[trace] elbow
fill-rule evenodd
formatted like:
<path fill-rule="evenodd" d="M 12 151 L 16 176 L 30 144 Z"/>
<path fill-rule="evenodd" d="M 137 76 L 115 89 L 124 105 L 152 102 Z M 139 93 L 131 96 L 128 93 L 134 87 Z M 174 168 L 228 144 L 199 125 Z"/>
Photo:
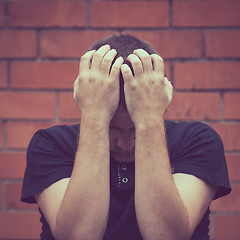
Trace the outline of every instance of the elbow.
<path fill-rule="evenodd" d="M 171 232 L 172 238 L 170 239 L 175 240 L 190 240 L 191 237 L 193 233 L 191 224 L 190 220 L 189 215 L 186 208 L 185 207 L 181 207 L 177 214 L 173 214 L 172 213 L 171 218 L 168 219 L 167 224 L 170 234 Z"/>
<path fill-rule="evenodd" d="M 101 240 L 103 237 L 105 230 L 106 229 L 94 229 L 90 226 L 84 225 L 79 223 L 75 224 L 69 224 L 70 222 L 72 223 L 75 221 L 69 221 L 69 219 L 65 219 L 67 220 L 58 221 L 52 231 L 53 237 L 57 240 L 67 240 L 65 239 L 72 240 Z"/>
<path fill-rule="evenodd" d="M 192 234 L 190 234 L 190 232 L 186 230 L 182 230 L 180 231 L 174 230 L 172 234 L 173 237 L 170 239 L 175 240 L 190 240 Z"/>
<path fill-rule="evenodd" d="M 73 234 L 74 230 L 74 226 L 73 224 L 69 225 L 67 222 L 67 219 L 69 218 L 65 217 L 64 218 L 62 217 L 60 218 L 58 213 L 55 224 L 55 226 L 51 228 L 52 234 L 56 240 L 62 240 L 66 239 L 73 240 L 74 238 Z"/>
<path fill-rule="evenodd" d="M 190 239 L 192 235 L 192 231 L 190 229 L 190 224 L 189 219 L 187 215 L 182 215 L 182 216 L 177 218 L 177 219 L 172 220 L 172 225 L 170 222 L 169 227 L 172 237 L 173 240 L 188 240 Z"/>
<path fill-rule="evenodd" d="M 178 219 L 177 220 L 175 215 L 175 219 L 162 219 L 159 221 L 155 221 L 150 223 L 150 224 L 145 222 L 139 224 L 141 235 L 142 233 L 143 239 L 149 240 L 147 239 L 156 240 L 162 239 L 175 240 L 188 240 L 192 237 L 192 232 L 190 230 L 188 219 L 189 218 L 182 217 L 178 217 Z"/>
<path fill-rule="evenodd" d="M 191 232 L 189 223 L 188 218 L 185 218 L 184 221 L 180 222 L 179 221 L 175 222 L 174 223 L 172 227 L 169 226 L 169 229 L 171 229 L 171 233 L 172 237 L 173 240 L 188 240 L 190 239 L 192 235 L 192 230 Z"/>
<path fill-rule="evenodd" d="M 73 236 L 70 235 L 70 231 L 71 233 L 70 229 L 68 229 L 66 225 L 64 228 L 60 226 L 62 226 L 62 224 L 58 224 L 60 223 L 56 224 L 54 228 L 52 228 L 52 234 L 54 237 L 54 239 L 59 240 L 70 239 L 68 240 L 74 239 Z"/>
<path fill-rule="evenodd" d="M 192 234 L 189 229 L 189 226 L 186 224 L 178 224 L 176 227 L 176 224 L 173 228 L 173 226 L 169 226 L 168 231 L 166 233 L 166 239 L 177 240 L 190 240 Z"/>
<path fill-rule="evenodd" d="M 103 236 L 100 237 L 97 232 L 91 232 L 86 230 L 82 231 L 82 230 L 73 231 L 69 231 L 64 228 L 63 230 L 55 229 L 55 231 L 53 233 L 54 239 L 59 240 L 67 240 L 65 239 L 72 240 L 98 240 L 102 239 Z"/>

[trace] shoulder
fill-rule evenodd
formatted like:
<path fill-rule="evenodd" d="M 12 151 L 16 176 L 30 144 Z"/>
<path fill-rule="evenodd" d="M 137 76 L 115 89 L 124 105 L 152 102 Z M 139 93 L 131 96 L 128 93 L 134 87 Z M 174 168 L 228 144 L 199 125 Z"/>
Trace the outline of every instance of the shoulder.
<path fill-rule="evenodd" d="M 79 132 L 79 124 L 75 124 L 77 125 L 58 125 L 50 127 L 46 129 L 39 129 L 33 136 L 29 144 L 28 148 L 28 152 L 30 151 L 34 151 L 34 149 L 38 149 L 38 150 L 42 149 L 48 150 L 46 149 L 51 149 L 53 150 L 57 148 L 60 149 L 68 149 L 72 151 L 76 148 L 78 140 Z"/>
<path fill-rule="evenodd" d="M 74 136 L 79 132 L 79 124 L 75 124 L 77 125 L 57 125 L 44 129 L 39 129 L 35 134 L 35 135 L 50 136 L 54 138 L 55 137 L 63 137 L 63 138 L 71 136 L 71 135 Z"/>
<path fill-rule="evenodd" d="M 197 132 L 205 130 L 207 130 L 215 132 L 210 126 L 205 123 L 197 121 L 181 122 L 177 122 L 166 120 L 165 123 L 166 128 L 167 132 L 173 133 L 177 131 L 180 132 L 184 133 L 189 132 L 193 132 L 197 131 Z"/>
<path fill-rule="evenodd" d="M 211 127 L 208 125 L 204 123 L 195 121 L 189 122 L 180 122 L 166 121 L 166 133 L 168 140 L 168 142 L 171 146 L 171 144 L 181 143 L 185 145 L 188 143 L 195 143 L 193 142 L 203 143 L 203 142 L 207 144 L 211 143 L 213 144 L 222 145 L 222 141 L 220 137 L 216 131 Z"/>
<path fill-rule="evenodd" d="M 206 124 L 201 122 L 181 122 L 177 123 L 169 122 L 166 125 L 167 140 L 169 153 L 172 169 L 174 173 L 184 173 L 193 175 L 219 187 L 215 198 L 228 194 L 231 190 L 229 182 L 228 174 L 223 144 L 221 138 L 215 130 Z"/>
<path fill-rule="evenodd" d="M 73 167 L 77 146 L 79 131 L 79 125 L 58 125 L 45 129 L 41 129 L 36 132 L 32 138 L 28 147 L 27 152 L 27 164 L 25 172 L 22 191 L 22 195 L 21 200 L 28 202 L 35 202 L 34 195 L 42 191 L 47 188 L 54 183 L 62 179 L 70 177 Z"/>
<path fill-rule="evenodd" d="M 170 158 L 172 162 L 176 163 L 180 163 L 183 165 L 195 164 L 195 168 L 207 166 L 213 170 L 216 165 L 225 165 L 226 159 L 225 161 L 224 147 L 221 139 L 217 132 L 212 128 L 206 124 L 199 122 L 181 122 L 177 123 L 170 123 L 172 127 L 169 124 L 169 129 L 167 129 L 167 141 Z"/>

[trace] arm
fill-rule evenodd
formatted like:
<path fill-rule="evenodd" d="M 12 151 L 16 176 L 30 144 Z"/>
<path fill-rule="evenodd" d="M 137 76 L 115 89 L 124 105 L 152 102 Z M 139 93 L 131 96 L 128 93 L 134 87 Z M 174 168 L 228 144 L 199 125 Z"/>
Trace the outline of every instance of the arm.
<path fill-rule="evenodd" d="M 164 126 L 136 130 L 136 180 L 135 199 L 137 217 L 141 231 L 145 239 L 159 239 L 159 235 L 166 239 L 172 239 L 177 240 L 181 239 L 186 240 L 190 238 L 196 227 L 199 224 L 216 192 L 216 188 L 200 179 L 188 174 L 171 174 L 164 132 Z"/>
<path fill-rule="evenodd" d="M 75 82 L 74 87 L 74 97 L 77 105 L 81 113 L 81 119 L 80 136 L 73 171 L 70 179 L 64 179 L 52 185 L 41 193 L 36 196 L 37 201 L 51 228 L 53 234 L 56 239 L 102 239 L 107 224 L 109 207 L 110 193 L 109 164 L 109 123 L 118 105 L 119 91 L 119 76 L 122 59 L 117 59 L 113 65 L 111 72 L 109 74 L 109 69 L 116 54 L 116 50 L 110 50 L 110 46 L 103 46 L 97 51 L 92 51 L 88 52 L 81 58 L 80 65 L 79 76 Z"/>
<path fill-rule="evenodd" d="M 57 239 L 102 239 L 108 219 L 109 201 L 110 196 L 109 189 L 109 170 L 108 125 L 95 125 L 81 124 L 80 133 L 80 138 L 76 155 L 73 172 L 71 177 L 63 199 L 60 205 L 56 216 L 54 232 Z"/>
<path fill-rule="evenodd" d="M 122 65 L 122 71 L 125 83 L 125 97 L 128 110 L 136 129 L 135 160 L 135 203 L 137 219 L 141 233 L 144 239 L 154 239 L 185 240 L 190 238 L 194 230 L 204 214 L 215 192 L 215 188 L 207 184 L 203 181 L 187 174 L 180 174 L 172 175 L 171 171 L 166 143 L 164 124 L 164 114 L 172 99 L 172 86 L 164 76 L 164 69 L 163 60 L 155 54 L 150 56 L 143 50 L 135 50 L 133 54 L 128 57 L 133 67 L 134 73 L 134 78 L 128 65 Z"/>

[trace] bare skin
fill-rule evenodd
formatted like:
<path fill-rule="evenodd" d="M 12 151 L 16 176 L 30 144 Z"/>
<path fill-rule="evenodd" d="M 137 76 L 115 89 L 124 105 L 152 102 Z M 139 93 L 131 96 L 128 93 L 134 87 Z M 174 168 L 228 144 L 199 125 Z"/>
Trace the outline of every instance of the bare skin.
<path fill-rule="evenodd" d="M 134 72 L 134 77 L 128 65 L 123 65 L 121 68 L 125 82 L 125 90 L 126 102 L 129 114 L 135 126 L 136 135 L 135 148 L 135 199 L 136 215 L 141 233 L 144 239 L 152 239 L 185 240 L 190 238 L 195 228 L 201 219 L 205 211 L 202 211 L 202 207 L 207 207 L 200 204 L 196 207 L 192 209 L 187 198 L 186 199 L 182 192 L 185 186 L 181 184 L 182 179 L 186 187 L 193 188 L 185 181 L 195 177 L 184 174 L 177 175 L 174 177 L 171 173 L 170 163 L 167 150 L 164 123 L 164 115 L 172 99 L 172 86 L 168 80 L 164 76 L 164 64 L 161 57 L 155 54 L 151 55 L 141 49 L 137 49 L 128 58 L 132 65 Z M 209 204 L 216 189 L 212 188 L 211 190 L 206 189 L 205 200 Z M 193 179 L 200 185 L 206 184 Z"/>
<path fill-rule="evenodd" d="M 164 66 L 162 58 L 157 55 L 151 55 L 140 49 L 134 51 L 128 58 L 133 67 L 134 76 L 129 67 L 123 63 L 123 59 L 117 58 L 109 74 L 111 64 L 116 54 L 116 50 L 110 50 L 110 46 L 103 46 L 97 51 L 89 51 L 81 58 L 79 76 L 75 82 L 74 91 L 74 97 L 81 114 L 81 121 L 80 138 L 72 176 L 55 183 L 36 196 L 37 201 L 49 224 L 56 239 L 102 239 L 106 226 L 108 217 L 110 193 L 109 166 L 110 159 L 109 154 L 109 148 L 113 157 L 118 161 L 135 161 L 135 205 L 138 224 L 144 240 L 161 239 L 176 240 L 189 239 L 198 224 L 206 211 L 216 191 L 216 187 L 210 185 L 194 176 L 186 174 L 171 174 L 164 127 L 164 116 L 172 98 L 172 87 L 170 83 L 164 76 Z M 127 111 L 118 111 L 119 91 L 119 76 L 121 70 L 125 83 L 125 95 L 127 107 Z"/>
<path fill-rule="evenodd" d="M 36 197 L 56 239 L 95 239 L 102 239 L 107 224 L 110 195 L 109 170 L 109 124 L 115 112 L 118 105 L 119 93 L 119 81 L 120 67 L 123 61 L 122 58 L 117 59 L 114 64 L 110 73 L 109 72 L 111 64 L 116 54 L 116 50 L 110 50 L 110 46 L 103 46 L 97 51 L 92 51 L 88 52 L 81 58 L 80 65 L 79 76 L 75 82 L 74 87 L 74 97 L 81 114 L 80 138 L 72 175 L 70 179 L 61 180 L 38 195 Z M 54 199 L 58 196 L 58 199 Z"/>

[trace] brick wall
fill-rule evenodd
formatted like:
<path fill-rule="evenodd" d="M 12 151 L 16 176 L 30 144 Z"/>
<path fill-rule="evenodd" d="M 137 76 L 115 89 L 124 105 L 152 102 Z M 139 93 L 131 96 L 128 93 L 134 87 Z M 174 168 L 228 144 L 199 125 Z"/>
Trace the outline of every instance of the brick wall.
<path fill-rule="evenodd" d="M 0 196 L 0 239 L 39 239 L 40 225 L 36 206 L 24 204 L 19 201 L 22 181 L 25 165 L 25 151 L 32 134 L 38 129 L 61 123 L 74 123 L 78 121 L 79 115 L 72 99 L 72 90 L 73 82 L 78 73 L 78 64 L 79 58 L 92 42 L 104 36 L 120 31 L 124 31 L 140 37 L 152 43 L 166 62 L 166 71 L 175 88 L 175 96 L 167 114 L 167 119 L 178 120 L 200 120 L 208 123 L 218 131 L 222 138 L 225 146 L 226 154 L 233 191 L 231 195 L 216 201 L 212 204 L 211 227 L 211 240 L 236 240 L 240 239 L 240 151 L 240 112 L 239 108 L 240 96 L 240 1 L 234 0 L 205 0 L 113 1 L 83 1 L 68 0 L 63 1 L 51 0 L 46 1 L 30 0 L 1 0 L 0 5 Z"/>

